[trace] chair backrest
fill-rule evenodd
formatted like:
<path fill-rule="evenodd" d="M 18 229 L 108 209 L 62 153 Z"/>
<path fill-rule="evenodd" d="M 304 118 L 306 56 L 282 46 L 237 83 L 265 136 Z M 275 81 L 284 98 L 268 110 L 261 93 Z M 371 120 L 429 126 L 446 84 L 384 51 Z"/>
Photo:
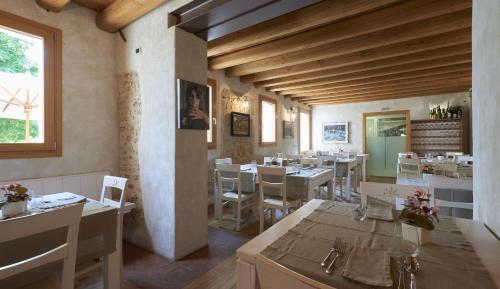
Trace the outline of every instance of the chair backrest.
<path fill-rule="evenodd" d="M 469 155 L 457 155 L 456 158 L 456 162 L 459 163 L 464 163 L 473 162 L 473 157 Z"/>
<path fill-rule="evenodd" d="M 335 164 L 336 159 L 337 161 L 337 156 L 330 155 L 328 156 L 318 156 L 318 160 L 319 158 L 322 162 L 322 166 L 325 167 L 333 167 Z"/>
<path fill-rule="evenodd" d="M 222 159 L 215 159 L 215 163 L 216 165 L 219 164 L 232 164 L 232 158 L 224 158 Z"/>
<path fill-rule="evenodd" d="M 417 159 L 404 157 L 400 157 L 402 158 L 399 158 L 399 172 L 401 173 L 419 176 L 420 174 L 421 176 L 421 166 L 420 161 L 417 157 Z"/>
<path fill-rule="evenodd" d="M 446 152 L 445 155 L 447 159 L 450 159 L 456 161 L 456 157 L 461 155 L 465 155 L 464 154 L 463 152 Z"/>
<path fill-rule="evenodd" d="M 216 164 L 217 174 L 217 178 L 219 193 L 220 196 L 222 196 L 225 187 L 233 191 L 236 184 L 238 190 L 238 197 L 241 197 L 241 190 L 242 192 L 241 183 L 241 164 Z"/>
<path fill-rule="evenodd" d="M 286 194 L 286 167 L 273 167 L 257 166 L 257 169 L 259 182 L 260 200 L 264 200 L 266 188 L 272 188 L 275 190 L 277 189 L 279 194 L 282 196 L 284 205 L 287 199 Z"/>
<path fill-rule="evenodd" d="M 74 279 L 78 237 L 79 225 L 81 219 L 84 204 L 80 203 L 38 214 L 9 219 L 0 222 L 0 243 L 14 240 L 61 228 L 67 228 L 67 234 L 65 243 L 57 247 L 33 257 L 15 263 L 0 267 L 0 280 L 31 270 L 56 261 L 63 260 L 63 269 L 61 283 L 61 289 L 70 289 L 74 288 Z"/>
<path fill-rule="evenodd" d="M 100 202 L 108 205 L 118 209 L 121 214 L 124 207 L 125 201 L 125 190 L 128 179 L 120 177 L 110 176 L 105 176 L 103 180 L 103 185 L 101 195 Z M 107 194 L 110 194 L 111 190 L 107 188 L 114 188 L 120 190 L 120 194 L 119 201 L 116 201 L 111 198 L 106 197 Z"/>
<path fill-rule="evenodd" d="M 407 196 L 410 196 L 415 194 L 417 190 L 423 191 L 429 193 L 430 191 L 428 187 L 418 186 L 401 185 L 381 183 L 367 182 L 361 182 L 360 185 L 361 196 L 361 200 L 362 206 L 366 206 L 367 196 L 369 196 L 394 204 L 397 197 L 406 199 Z M 431 206 L 435 205 L 434 204 L 434 196 L 431 192 L 431 196 L 429 201 Z"/>
<path fill-rule="evenodd" d="M 289 269 L 258 253 L 255 258 L 256 266 L 260 288 L 263 289 L 274 289 L 278 288 L 295 289 L 333 289 L 335 288 L 314 280 Z"/>
<path fill-rule="evenodd" d="M 283 158 L 275 157 L 264 157 L 264 165 L 271 165 L 273 161 L 277 162 L 278 164 L 278 166 L 282 166 L 283 160 Z"/>
<path fill-rule="evenodd" d="M 403 157 L 407 158 L 418 159 L 418 155 L 416 153 L 412 152 L 402 152 L 398 153 L 398 158 L 403 158 Z"/>
<path fill-rule="evenodd" d="M 437 175 L 451 176 L 455 176 L 458 170 L 458 167 L 456 163 L 438 163 L 434 165 L 434 173 Z"/>
<path fill-rule="evenodd" d="M 323 160 L 320 158 L 304 158 L 299 160 L 302 166 L 309 167 L 307 166 L 321 167 L 323 163 Z"/>
<path fill-rule="evenodd" d="M 436 206 L 440 207 L 455 208 L 462 209 L 473 210 L 473 185 L 472 180 L 469 180 L 450 178 L 442 176 L 431 176 L 427 178 L 429 183 L 430 192 L 435 198 Z M 448 200 L 444 200 L 444 194 L 448 195 Z"/>

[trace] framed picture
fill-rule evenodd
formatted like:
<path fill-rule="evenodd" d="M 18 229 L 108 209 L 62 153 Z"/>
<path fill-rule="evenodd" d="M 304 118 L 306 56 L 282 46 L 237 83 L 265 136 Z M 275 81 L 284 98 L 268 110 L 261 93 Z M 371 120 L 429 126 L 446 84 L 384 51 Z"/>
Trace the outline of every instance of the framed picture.
<path fill-rule="evenodd" d="M 248 114 L 241 113 L 235 112 L 231 112 L 231 136 L 250 136 L 250 115 Z"/>
<path fill-rule="evenodd" d="M 209 90 L 208 86 L 199 84 L 184 80 L 177 79 L 177 93 L 178 115 L 178 129 L 208 130 L 210 122 L 209 115 L 210 102 L 209 95 Z"/>
<path fill-rule="evenodd" d="M 294 122 L 288 121 L 283 121 L 283 138 L 293 138 L 294 136 Z"/>
<path fill-rule="evenodd" d="M 349 141 L 349 124 L 348 122 L 344 122 L 342 123 L 324 123 L 323 126 L 323 142 L 326 143 L 348 143 Z"/>

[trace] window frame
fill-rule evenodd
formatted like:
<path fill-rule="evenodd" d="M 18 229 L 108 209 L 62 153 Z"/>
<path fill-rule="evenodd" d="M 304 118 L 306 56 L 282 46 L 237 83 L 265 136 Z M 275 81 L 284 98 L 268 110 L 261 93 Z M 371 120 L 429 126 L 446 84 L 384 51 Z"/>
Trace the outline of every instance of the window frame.
<path fill-rule="evenodd" d="M 301 117 L 301 113 L 307 114 L 309 119 L 309 147 L 307 151 L 310 151 L 312 148 L 312 112 L 304 109 L 299 109 L 298 114 L 299 122 L 299 132 L 298 130 L 299 138 L 299 154 L 303 152 L 300 145 L 301 143 L 301 130 L 302 124 Z"/>
<path fill-rule="evenodd" d="M 0 25 L 20 32 L 38 36 L 44 39 L 44 118 L 44 143 L 24 143 L 0 144 L 0 159 L 15 158 L 58 157 L 62 156 L 62 31 L 58 29 L 0 10 Z"/>
<path fill-rule="evenodd" d="M 276 146 L 277 144 L 277 113 L 277 100 L 267 97 L 260 95 L 259 98 L 259 144 L 261 147 L 268 146 Z M 275 138 L 274 142 L 263 142 L 262 138 L 263 134 L 262 135 L 263 129 L 263 123 L 262 106 L 263 102 L 266 102 L 274 104 L 275 111 L 274 115 L 275 121 L 275 128 L 274 130 Z"/>
<path fill-rule="evenodd" d="M 209 150 L 215 150 L 217 147 L 217 83 L 216 79 L 208 78 L 207 83 L 211 88 L 211 93 L 212 101 L 211 114 L 212 116 L 210 120 L 212 125 L 212 142 L 208 142 L 208 139 L 207 142 L 207 146 Z"/>

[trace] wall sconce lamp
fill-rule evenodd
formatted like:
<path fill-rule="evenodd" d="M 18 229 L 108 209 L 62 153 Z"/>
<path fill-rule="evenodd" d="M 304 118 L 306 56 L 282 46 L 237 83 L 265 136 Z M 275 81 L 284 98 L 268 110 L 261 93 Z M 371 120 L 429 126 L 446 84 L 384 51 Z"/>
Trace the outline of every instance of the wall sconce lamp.
<path fill-rule="evenodd" d="M 290 120 L 293 122 L 295 122 L 296 119 L 297 109 L 296 107 L 291 107 L 289 108 L 289 112 Z"/>

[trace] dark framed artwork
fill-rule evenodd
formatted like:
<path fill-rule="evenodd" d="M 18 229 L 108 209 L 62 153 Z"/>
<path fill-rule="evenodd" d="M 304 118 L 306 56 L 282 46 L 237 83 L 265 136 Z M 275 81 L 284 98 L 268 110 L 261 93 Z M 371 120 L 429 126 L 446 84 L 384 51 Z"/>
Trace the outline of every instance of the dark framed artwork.
<path fill-rule="evenodd" d="M 283 121 L 283 138 L 289 139 L 287 138 L 293 138 L 294 136 L 294 122 L 288 121 Z"/>
<path fill-rule="evenodd" d="M 231 112 L 231 136 L 246 136 L 246 137 L 250 136 L 250 115 L 248 114 L 241 113 L 235 112 Z"/>
<path fill-rule="evenodd" d="M 208 86 L 191 82 L 185 80 L 177 79 L 177 93 L 178 115 L 178 129 L 208 130 L 210 122 L 210 111 L 209 113 L 210 105 L 209 90 Z"/>

